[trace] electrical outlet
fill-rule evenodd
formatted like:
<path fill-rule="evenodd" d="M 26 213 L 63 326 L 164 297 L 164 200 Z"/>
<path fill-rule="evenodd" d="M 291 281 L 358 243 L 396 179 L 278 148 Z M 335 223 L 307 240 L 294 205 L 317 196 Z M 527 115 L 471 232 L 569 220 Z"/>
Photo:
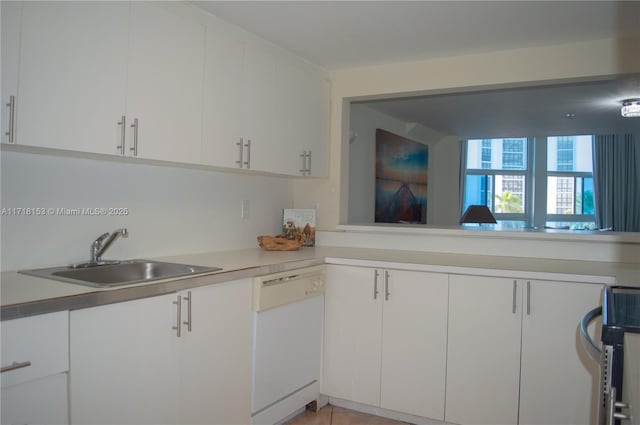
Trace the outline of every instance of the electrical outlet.
<path fill-rule="evenodd" d="M 248 200 L 242 200 L 241 207 L 241 219 L 246 220 L 250 219 L 249 218 L 250 206 L 250 201 Z"/>

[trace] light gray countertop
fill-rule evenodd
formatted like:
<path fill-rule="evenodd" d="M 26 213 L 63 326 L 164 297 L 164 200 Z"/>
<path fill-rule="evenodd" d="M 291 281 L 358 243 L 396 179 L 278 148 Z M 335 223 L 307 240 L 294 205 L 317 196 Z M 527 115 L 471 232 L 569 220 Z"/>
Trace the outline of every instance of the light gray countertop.
<path fill-rule="evenodd" d="M 275 251 L 264 251 L 258 248 L 234 251 L 225 251 L 155 258 L 156 260 L 223 268 L 211 274 L 129 285 L 125 287 L 100 289 L 25 275 L 14 271 L 4 272 L 0 275 L 1 316 L 3 320 L 56 311 L 77 309 L 170 293 L 194 287 L 247 278 L 325 263 L 372 267 L 396 268 L 447 273 L 488 275 L 528 279 L 571 281 L 612 285 L 640 286 L 640 264 L 633 264 L 542 259 L 535 258 L 506 257 L 391 250 L 317 246 L 296 251 L 279 252 Z"/>

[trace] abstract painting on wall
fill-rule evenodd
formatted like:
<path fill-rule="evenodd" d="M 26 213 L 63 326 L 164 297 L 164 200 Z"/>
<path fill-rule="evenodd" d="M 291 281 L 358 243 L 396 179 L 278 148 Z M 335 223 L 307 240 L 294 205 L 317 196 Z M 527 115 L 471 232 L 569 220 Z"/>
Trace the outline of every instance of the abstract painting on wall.
<path fill-rule="evenodd" d="M 427 146 L 381 129 L 376 129 L 376 179 L 375 202 L 375 222 L 386 223 L 405 223 L 426 224 L 428 169 L 428 150 Z"/>

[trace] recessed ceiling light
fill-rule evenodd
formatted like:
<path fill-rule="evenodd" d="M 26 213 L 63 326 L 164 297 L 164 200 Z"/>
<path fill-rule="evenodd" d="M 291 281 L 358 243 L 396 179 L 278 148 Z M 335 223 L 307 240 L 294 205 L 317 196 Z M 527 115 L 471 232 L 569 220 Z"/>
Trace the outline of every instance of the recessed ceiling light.
<path fill-rule="evenodd" d="M 632 99 L 626 99 L 622 101 L 621 115 L 624 117 L 640 117 L 640 98 L 634 98 Z"/>
<path fill-rule="evenodd" d="M 572 119 L 576 117 L 576 114 L 574 113 L 567 113 L 563 116 L 568 119 Z"/>

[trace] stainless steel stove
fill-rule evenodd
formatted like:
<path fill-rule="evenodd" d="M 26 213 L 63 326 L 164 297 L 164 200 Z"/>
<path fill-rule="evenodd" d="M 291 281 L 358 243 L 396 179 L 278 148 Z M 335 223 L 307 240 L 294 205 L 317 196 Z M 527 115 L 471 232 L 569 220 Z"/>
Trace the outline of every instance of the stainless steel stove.
<path fill-rule="evenodd" d="M 635 370 L 640 362 L 640 353 L 634 351 L 636 344 L 625 344 L 626 340 L 637 339 L 640 335 L 640 287 L 633 287 L 613 286 L 605 289 L 602 307 L 590 311 L 582 320 L 581 328 L 583 336 L 596 353 L 595 357 L 600 359 L 601 367 L 601 373 L 599 405 L 599 424 L 604 425 L 617 425 L 640 424 L 640 412 L 637 400 L 638 376 L 630 371 Z M 586 330 L 587 324 L 602 314 L 602 327 L 601 348 L 591 339 Z"/>

